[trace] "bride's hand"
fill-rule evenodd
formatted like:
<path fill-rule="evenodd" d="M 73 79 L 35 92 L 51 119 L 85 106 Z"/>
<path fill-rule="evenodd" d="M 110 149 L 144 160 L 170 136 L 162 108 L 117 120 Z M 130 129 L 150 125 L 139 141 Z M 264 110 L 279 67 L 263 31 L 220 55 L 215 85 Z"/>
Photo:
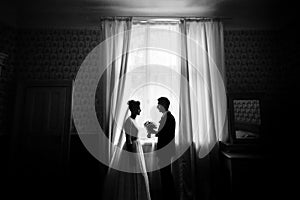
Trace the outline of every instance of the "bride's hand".
<path fill-rule="evenodd" d="M 146 127 L 147 133 L 150 134 L 154 134 L 155 132 L 154 128 L 150 127 Z"/>
<path fill-rule="evenodd" d="M 157 131 L 153 129 L 156 129 L 157 127 L 153 122 L 147 121 L 144 123 L 144 125 L 146 129 L 148 134 L 156 134 Z"/>

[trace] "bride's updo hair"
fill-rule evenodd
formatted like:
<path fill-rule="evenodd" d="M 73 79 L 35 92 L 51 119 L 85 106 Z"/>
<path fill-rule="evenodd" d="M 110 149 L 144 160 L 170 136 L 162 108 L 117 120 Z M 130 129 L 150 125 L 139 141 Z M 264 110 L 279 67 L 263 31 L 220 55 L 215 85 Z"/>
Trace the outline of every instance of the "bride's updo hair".
<path fill-rule="evenodd" d="M 129 110 L 132 111 L 134 109 L 139 107 L 140 106 L 140 102 L 138 101 L 133 100 L 129 100 L 127 103 L 129 107 Z"/>

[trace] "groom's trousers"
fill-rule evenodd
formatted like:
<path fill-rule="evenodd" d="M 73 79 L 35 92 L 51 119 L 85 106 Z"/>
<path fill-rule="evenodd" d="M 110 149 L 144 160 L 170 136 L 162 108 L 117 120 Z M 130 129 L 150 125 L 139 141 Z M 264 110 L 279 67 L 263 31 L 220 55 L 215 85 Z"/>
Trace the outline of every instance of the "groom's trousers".
<path fill-rule="evenodd" d="M 163 199 L 171 199 L 171 200 L 175 199 L 176 195 L 176 193 L 174 183 L 173 177 L 171 171 L 171 165 L 168 165 L 160 170 L 161 174 L 161 178 L 163 193 Z"/>

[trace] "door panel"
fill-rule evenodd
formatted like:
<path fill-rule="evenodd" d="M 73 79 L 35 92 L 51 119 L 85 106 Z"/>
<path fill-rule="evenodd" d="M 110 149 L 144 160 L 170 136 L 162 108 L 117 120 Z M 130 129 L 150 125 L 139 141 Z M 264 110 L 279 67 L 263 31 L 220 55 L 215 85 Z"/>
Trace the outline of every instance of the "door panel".
<path fill-rule="evenodd" d="M 20 142 L 20 158 L 21 174 L 34 176 L 55 175 L 62 175 L 65 171 L 68 163 L 69 137 L 71 108 L 71 84 L 59 84 L 56 82 L 51 82 L 40 84 L 34 81 L 34 84 L 29 84 L 24 89 L 24 106 L 20 110 L 22 111 L 18 133 Z"/>

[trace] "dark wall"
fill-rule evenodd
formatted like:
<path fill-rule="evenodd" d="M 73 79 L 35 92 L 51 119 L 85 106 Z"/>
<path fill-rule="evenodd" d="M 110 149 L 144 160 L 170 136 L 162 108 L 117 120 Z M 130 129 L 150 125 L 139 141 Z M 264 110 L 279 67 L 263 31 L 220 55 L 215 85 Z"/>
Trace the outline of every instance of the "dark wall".
<path fill-rule="evenodd" d="M 17 31 L 14 29 L 0 23 L 0 52 L 2 56 L 0 67 L 1 67 L 0 82 L 0 162 L 2 163 L 0 166 L 0 175 L 5 174 L 7 166 L 7 162 L 9 155 L 9 138 L 12 127 L 13 115 L 14 100 L 15 94 L 15 62 L 16 39 Z"/>
<path fill-rule="evenodd" d="M 225 60 L 227 80 L 227 88 L 228 92 L 264 92 L 275 93 L 282 92 L 288 80 L 284 80 L 287 72 L 284 65 L 280 65 L 280 58 L 282 51 L 280 44 L 278 31 L 252 30 L 225 30 L 224 34 L 225 50 Z M 52 79 L 56 80 L 65 79 L 73 79 L 76 75 L 77 71 L 85 57 L 94 47 L 100 43 L 100 30 L 84 30 L 68 29 L 64 30 L 58 29 L 45 29 L 43 30 L 22 30 L 18 31 L 18 58 L 17 62 L 19 74 L 19 78 L 26 79 L 35 79 L 39 80 Z"/>
<path fill-rule="evenodd" d="M 284 75 L 285 71 L 280 65 L 280 51 L 278 37 L 278 31 L 256 30 L 230 30 L 224 32 L 225 59 L 227 82 L 227 88 L 228 92 L 239 92 L 237 93 L 249 92 L 276 93 L 281 91 L 285 83 L 283 79 L 278 79 L 279 75 L 280 74 Z"/>
<path fill-rule="evenodd" d="M 14 104 L 12 100 L 15 94 L 15 72 L 16 64 L 15 66 L 16 47 L 17 31 L 13 28 L 0 24 L 0 53 L 4 53 L 8 56 L 3 59 L 3 65 L 1 65 L 0 86 L 0 136 L 8 134 L 10 132 L 12 124 L 11 123 L 13 117 L 12 112 Z"/>

